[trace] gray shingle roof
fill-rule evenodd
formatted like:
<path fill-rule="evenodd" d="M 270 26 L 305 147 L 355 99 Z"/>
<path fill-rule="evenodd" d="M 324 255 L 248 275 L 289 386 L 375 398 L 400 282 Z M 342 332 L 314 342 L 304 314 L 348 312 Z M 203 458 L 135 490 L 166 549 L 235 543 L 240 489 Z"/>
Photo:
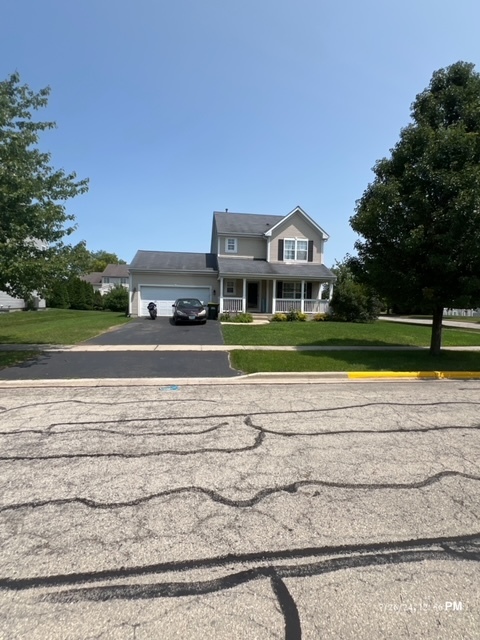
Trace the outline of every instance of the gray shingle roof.
<path fill-rule="evenodd" d="M 286 216 L 272 215 L 220 212 L 214 212 L 214 218 L 218 234 L 243 234 L 262 235 L 271 228 L 280 222 Z"/>
<path fill-rule="evenodd" d="M 174 271 L 178 272 L 187 271 L 199 271 L 217 274 L 217 262 L 215 254 L 205 253 L 171 252 L 147 251 L 139 250 L 135 255 L 133 260 L 130 265 L 130 271 L 136 270 L 138 271 L 149 270 Z"/>
<path fill-rule="evenodd" d="M 96 284 L 100 285 L 101 284 L 102 272 L 92 272 L 85 275 L 81 276 L 81 280 L 82 280 L 91 284 Z"/>
<path fill-rule="evenodd" d="M 103 276 L 114 277 L 129 277 L 129 265 L 125 264 L 109 264 L 104 270 L 102 274 Z"/>
<path fill-rule="evenodd" d="M 260 276 L 297 278 L 302 279 L 316 279 L 335 278 L 334 274 L 326 267 L 322 264 L 308 263 L 295 264 L 275 263 L 270 263 L 263 260 L 259 260 L 236 258 L 218 258 L 219 276 L 233 275 L 246 276 L 255 275 Z"/>

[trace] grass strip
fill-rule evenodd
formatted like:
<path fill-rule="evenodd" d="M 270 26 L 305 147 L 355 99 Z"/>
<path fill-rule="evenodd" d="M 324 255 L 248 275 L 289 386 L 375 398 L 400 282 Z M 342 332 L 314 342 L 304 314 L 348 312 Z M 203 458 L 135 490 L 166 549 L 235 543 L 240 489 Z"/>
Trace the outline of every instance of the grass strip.
<path fill-rule="evenodd" d="M 408 352 L 376 352 L 354 351 L 328 352 L 289 352 L 268 351 L 268 352 L 235 350 L 230 353 L 233 367 L 245 373 L 268 372 L 317 372 L 364 371 L 480 371 L 480 352 L 443 352 L 437 357 L 431 356 L 428 351 Z"/>
<path fill-rule="evenodd" d="M 306 345 L 328 346 L 429 346 L 431 337 L 431 327 L 425 326 L 378 321 L 370 324 L 327 322 L 270 323 L 265 325 L 223 325 L 222 328 L 225 344 L 239 345 L 308 346 Z M 443 328 L 443 346 L 480 346 L 480 330 Z"/>
<path fill-rule="evenodd" d="M 81 311 L 58 309 L 48 309 L 39 311 L 17 312 L 12 312 L 0 315 L 0 344 L 75 344 L 93 337 L 113 327 L 131 321 L 123 314 L 98 311 Z"/>

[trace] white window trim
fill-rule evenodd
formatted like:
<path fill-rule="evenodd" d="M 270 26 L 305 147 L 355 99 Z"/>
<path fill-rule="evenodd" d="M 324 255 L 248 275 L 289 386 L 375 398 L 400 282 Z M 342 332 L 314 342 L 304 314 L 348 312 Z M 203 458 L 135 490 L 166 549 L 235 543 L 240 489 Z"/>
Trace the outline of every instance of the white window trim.
<path fill-rule="evenodd" d="M 284 281 L 282 287 L 282 299 L 302 299 L 302 281 Z M 286 295 L 284 290 L 286 286 L 288 287 L 292 287 L 293 291 L 293 295 Z"/>
<path fill-rule="evenodd" d="M 284 238 L 284 262 L 300 262 L 304 263 L 308 262 L 308 238 Z M 294 251 L 295 257 L 293 258 L 286 258 L 286 247 L 285 243 L 288 241 L 291 241 L 295 243 L 295 247 Z M 298 241 L 306 242 L 306 259 L 298 259 L 297 257 L 299 249 L 298 248 Z"/>
<path fill-rule="evenodd" d="M 229 238 L 225 238 L 225 253 L 237 253 L 237 246 L 238 248 L 237 238 L 227 237 Z M 228 249 L 229 241 L 233 241 L 234 245 L 233 249 Z"/>
<path fill-rule="evenodd" d="M 225 280 L 225 295 L 228 296 L 234 296 L 235 294 L 235 281 L 233 280 Z"/>

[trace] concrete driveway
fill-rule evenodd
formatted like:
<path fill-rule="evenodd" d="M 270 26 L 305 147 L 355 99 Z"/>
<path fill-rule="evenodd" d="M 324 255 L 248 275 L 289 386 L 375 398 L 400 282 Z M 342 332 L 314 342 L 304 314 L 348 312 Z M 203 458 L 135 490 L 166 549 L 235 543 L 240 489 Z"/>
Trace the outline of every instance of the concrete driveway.
<path fill-rule="evenodd" d="M 195 324 L 188 324 L 174 325 L 170 318 L 158 317 L 155 321 L 145 318 L 136 318 L 129 323 L 113 329 L 94 338 L 86 341 L 82 344 L 101 345 L 220 345 L 224 344 L 220 323 L 214 320 L 208 320 L 205 325 Z"/>

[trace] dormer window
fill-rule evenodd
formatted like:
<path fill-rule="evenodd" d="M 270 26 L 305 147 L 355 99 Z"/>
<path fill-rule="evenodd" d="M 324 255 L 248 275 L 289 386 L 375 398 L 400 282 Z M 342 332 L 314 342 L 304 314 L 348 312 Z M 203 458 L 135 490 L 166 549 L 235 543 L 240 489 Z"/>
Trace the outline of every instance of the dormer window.
<path fill-rule="evenodd" d="M 237 239 L 235 238 L 226 238 L 225 243 L 225 249 L 226 253 L 237 253 Z"/>
<path fill-rule="evenodd" d="M 308 257 L 308 239 L 296 239 L 284 239 L 284 261 L 307 261 Z"/>

